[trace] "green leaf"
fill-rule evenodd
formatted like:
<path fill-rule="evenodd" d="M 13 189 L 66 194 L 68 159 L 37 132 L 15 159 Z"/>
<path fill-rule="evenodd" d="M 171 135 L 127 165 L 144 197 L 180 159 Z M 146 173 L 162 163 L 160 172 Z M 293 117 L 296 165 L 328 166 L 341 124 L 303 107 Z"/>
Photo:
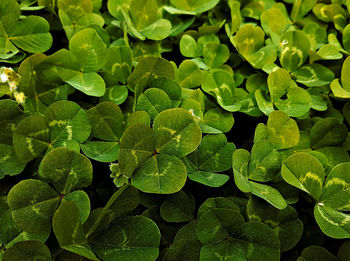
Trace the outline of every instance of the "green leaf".
<path fill-rule="evenodd" d="M 138 189 L 142 191 L 147 193 L 168 194 L 174 193 L 179 191 L 185 184 L 187 177 L 187 173 L 185 165 L 183 164 L 181 160 L 174 156 L 165 154 L 156 154 L 140 166 L 134 173 L 132 177 L 132 184 Z"/>
<path fill-rule="evenodd" d="M 215 97 L 219 105 L 224 109 L 231 112 L 240 110 L 239 98 L 241 97 L 236 97 L 235 93 L 236 89 L 235 83 L 232 75 L 227 72 L 222 70 L 210 72 L 205 73 L 205 77 L 202 86 L 203 91 Z"/>
<path fill-rule="evenodd" d="M 160 214 L 163 219 L 168 222 L 183 222 L 192 220 L 194 217 L 195 204 L 194 197 L 190 193 L 186 193 L 182 191 L 171 195 L 164 201 L 160 207 Z"/>
<path fill-rule="evenodd" d="M 202 121 L 199 122 L 201 129 L 203 133 L 224 133 L 229 132 L 232 128 L 234 123 L 234 119 L 231 112 L 227 112 L 218 108 L 212 108 L 205 113 Z"/>
<path fill-rule="evenodd" d="M 28 16 L 27 18 L 20 21 L 8 28 L 8 38 L 13 44 L 27 52 L 36 53 L 41 53 L 45 52 L 50 49 L 53 39 L 49 31 L 50 29 L 49 23 L 43 18 L 38 16 Z"/>
<path fill-rule="evenodd" d="M 89 196 L 82 190 L 76 190 L 78 191 L 74 191 L 64 196 L 63 200 L 62 198 L 62 202 L 65 201 L 70 201 L 74 202 L 79 210 L 81 223 L 83 224 L 88 218 L 90 214 L 90 211 L 91 209 Z"/>
<path fill-rule="evenodd" d="M 348 170 L 350 166 L 350 162 L 345 162 L 335 166 L 328 175 L 324 185 L 324 188 L 321 195 L 320 200 L 323 204 L 338 210 L 345 211 L 350 211 L 350 196 L 347 189 L 350 185 L 350 179 L 348 174 Z"/>
<path fill-rule="evenodd" d="M 197 182 L 206 186 L 213 187 L 219 187 L 223 185 L 229 180 L 229 176 L 223 174 L 219 174 L 211 172 L 199 171 L 195 171 L 191 173 L 188 173 L 188 178 L 193 181 Z"/>
<path fill-rule="evenodd" d="M 101 102 L 94 107 L 88 110 L 87 114 L 90 120 L 92 127 L 92 135 L 97 138 L 107 141 L 118 141 L 122 135 L 124 130 L 124 117 L 122 112 L 119 106 L 111 102 Z"/>
<path fill-rule="evenodd" d="M 127 128 L 122 137 L 120 142 L 119 157 L 119 168 L 122 174 L 128 177 L 131 177 L 135 169 L 151 157 L 154 152 L 155 148 L 155 140 L 154 135 L 150 127 L 144 124 L 140 123 L 136 123 Z"/>
<path fill-rule="evenodd" d="M 51 187 L 47 184 L 41 181 L 33 179 L 26 179 L 28 180 L 23 180 L 14 186 L 9 192 L 7 198 L 8 204 L 12 212 L 13 219 L 18 227 L 19 228 L 25 231 L 35 233 L 41 233 L 46 231 L 50 226 L 50 220 L 60 200 L 58 193 Z"/>
<path fill-rule="evenodd" d="M 101 97 L 101 101 L 109 101 L 113 102 L 118 105 L 124 103 L 128 96 L 128 90 L 126 86 L 122 85 L 116 85 L 109 88 L 107 88 L 105 93 L 103 97 Z"/>
<path fill-rule="evenodd" d="M 85 141 L 90 135 L 91 129 L 91 125 L 88 117 L 85 111 L 81 109 L 79 105 L 73 102 L 69 101 L 60 101 L 52 104 L 48 108 L 45 112 L 44 117 L 49 127 L 50 131 L 51 141 L 55 143 L 67 141 L 74 140 L 80 143 Z"/>
<path fill-rule="evenodd" d="M 200 143 L 202 136 L 202 134 L 199 126 L 190 112 L 180 108 L 175 108 L 166 110 L 158 114 L 154 120 L 153 129 L 155 137 L 156 144 L 156 148 L 157 152 L 172 155 L 179 157 L 185 156 L 193 151 L 197 148 Z"/>
<path fill-rule="evenodd" d="M 350 238 L 350 215 L 339 211 L 327 206 L 328 205 L 323 205 L 319 203 L 315 205 L 314 211 L 314 215 L 317 223 L 324 234 L 333 238 L 339 239 L 344 238 Z"/>
<path fill-rule="evenodd" d="M 0 144 L 3 144 L 12 145 L 12 137 L 13 133 L 16 128 L 17 125 L 25 116 L 20 108 L 19 109 L 18 103 L 12 100 L 8 99 L 3 99 L 1 100 L 0 101 L 0 110 L 2 113 L 0 116 L 0 126 L 3 126 L 0 130 Z"/>
<path fill-rule="evenodd" d="M 132 217 L 123 217 L 116 220 L 103 231 L 88 240 L 98 257 L 105 261 L 121 260 L 130 261 L 141 259 L 145 261 L 153 261 L 157 259 L 159 252 L 160 236 L 160 232 L 156 224 L 151 220 L 143 216 L 136 216 Z"/>
<path fill-rule="evenodd" d="M 5 144 L 0 144 L 0 173 L 11 175 L 16 175 L 21 173 L 24 169 L 26 165 L 26 164 L 21 162 L 17 156 L 13 147 L 9 145 Z M 0 174 L 0 180 L 3 176 Z"/>
<path fill-rule="evenodd" d="M 41 261 L 47 260 L 51 260 L 51 256 L 50 251 L 47 246 L 39 241 L 29 240 L 27 241 L 17 242 L 12 246 L 5 251 L 2 257 L 2 261 L 23 260 L 33 261 L 36 260 L 43 260 Z"/>
<path fill-rule="evenodd" d="M 262 222 L 272 228 L 275 234 L 279 238 L 280 242 L 280 249 L 282 253 L 291 249 L 298 243 L 302 236 L 303 230 L 303 224 L 300 219 L 297 218 L 297 213 L 295 209 L 290 206 L 282 210 L 279 210 L 259 199 L 254 197 L 249 199 L 247 206 L 247 210 L 248 216 L 250 221 L 255 221 Z"/>
<path fill-rule="evenodd" d="M 298 259 L 298 261 L 311 260 L 320 260 L 335 261 L 339 261 L 339 259 L 324 248 L 320 246 L 312 245 L 314 246 L 309 246 L 304 249 L 301 253 L 301 255 Z"/>
<path fill-rule="evenodd" d="M 296 30 L 294 31 L 289 31 L 283 34 L 280 39 L 281 50 L 279 59 L 282 66 L 288 71 L 293 71 L 299 68 L 304 63 L 308 56 L 308 52 L 310 48 L 310 43 L 308 38 L 306 34 L 301 31 Z"/>
<path fill-rule="evenodd" d="M 298 1 L 293 1 L 293 6 L 291 14 L 291 18 L 293 21 L 294 22 L 302 18 L 314 7 L 317 2 L 317 0 L 296 0 Z"/>
<path fill-rule="evenodd" d="M 201 243 L 197 240 L 184 239 L 180 239 L 180 240 L 175 241 L 171 244 L 163 258 L 164 261 L 168 261 L 187 260 L 199 260 L 200 256 Z"/>
<path fill-rule="evenodd" d="M 334 118 L 326 118 L 316 122 L 310 131 L 310 143 L 311 147 L 315 149 L 327 146 L 336 145 L 340 144 L 340 143 L 344 142 L 348 134 L 347 127 Z"/>
<path fill-rule="evenodd" d="M 17 1 L 15 0 L 4 0 L 0 8 L 0 21 L 3 23 L 4 27 L 7 27 L 13 24 L 19 19 L 20 13 L 19 5 Z"/>
<path fill-rule="evenodd" d="M 319 199 L 322 191 L 325 174 L 322 164 L 314 157 L 307 153 L 300 152 L 292 155 L 283 163 L 281 173 L 284 180 L 288 183 L 310 194 L 315 200 Z"/>
<path fill-rule="evenodd" d="M 305 85 L 309 87 L 314 87 L 323 85 L 331 83 L 334 79 L 334 73 L 326 67 L 322 65 L 318 64 L 308 64 L 306 65 L 301 67 L 297 70 L 293 72 L 292 71 L 292 76 L 296 77 L 296 81 Z"/>
<path fill-rule="evenodd" d="M 96 71 L 100 69 L 104 66 L 106 59 L 107 50 L 105 45 L 103 41 L 99 36 L 94 29 L 88 28 L 80 31 L 75 34 L 74 35 L 69 42 L 69 47 L 70 51 L 76 58 L 79 64 L 81 72 L 89 72 Z"/>
<path fill-rule="evenodd" d="M 189 60 L 184 60 L 180 65 L 177 74 L 177 80 L 180 86 L 184 88 L 193 88 L 197 87 L 201 85 L 204 79 L 204 75 L 202 71 L 198 66 L 197 64 Z"/>
<path fill-rule="evenodd" d="M 19 124 L 13 134 L 13 143 L 16 154 L 22 162 L 28 162 L 39 156 L 49 145 L 49 129 L 44 118 L 38 115 L 32 115 L 23 119 Z"/>
<path fill-rule="evenodd" d="M 73 150 L 65 148 L 56 148 L 47 153 L 43 159 L 40 165 L 39 170 L 39 174 L 46 179 L 52 183 L 58 191 L 62 194 L 67 194 L 72 191 L 78 189 L 89 186 L 92 181 L 92 165 L 90 161 L 83 155 Z"/>
<path fill-rule="evenodd" d="M 160 89 L 154 88 L 149 88 L 142 94 L 140 96 L 138 100 L 136 105 L 136 109 L 142 111 L 146 111 L 150 116 L 151 120 L 153 120 L 160 112 L 171 108 L 171 101 L 169 97 L 166 92 Z"/>
<path fill-rule="evenodd" d="M 92 141 L 91 141 L 80 145 L 81 148 L 84 154 L 88 157 L 94 160 L 102 162 L 112 162 L 117 160 L 119 156 L 119 143 L 117 142 Z"/>
<path fill-rule="evenodd" d="M 134 88 L 138 84 L 140 89 L 139 88 L 140 93 L 135 93 L 139 96 L 143 89 L 155 79 L 164 77 L 165 78 L 174 79 L 175 77 L 174 68 L 172 64 L 168 61 L 160 57 L 156 57 L 148 56 L 143 59 L 138 63 L 133 72 L 128 78 L 128 84 Z"/>
<path fill-rule="evenodd" d="M 259 141 L 253 145 L 251 152 L 251 157 L 249 165 L 249 179 L 261 182 L 265 182 L 273 180 L 278 172 L 280 171 L 281 165 L 281 158 L 280 154 L 274 147 L 271 143 L 264 141 Z"/>
<path fill-rule="evenodd" d="M 111 79 L 112 82 L 116 84 L 116 80 L 124 84 L 126 83 L 128 77 L 131 73 L 132 63 L 132 52 L 130 48 L 131 47 L 123 46 L 110 46 L 108 49 L 105 60 L 106 59 L 104 67 L 110 74 L 107 78 L 117 78 L 115 79 Z"/>
<path fill-rule="evenodd" d="M 216 197 L 214 198 L 207 198 L 203 204 L 199 207 L 197 216 L 199 217 L 203 214 L 210 210 L 219 208 L 222 209 L 229 209 L 234 211 L 238 213 L 240 213 L 240 209 L 239 208 L 233 201 L 228 198 L 222 197 Z"/>
<path fill-rule="evenodd" d="M 52 222 L 53 230 L 59 244 L 62 248 L 85 257 L 94 260 L 98 260 L 92 251 L 88 244 L 86 240 L 84 231 L 81 222 L 79 213 L 79 209 L 73 201 L 62 201 L 59 208 L 56 211 L 53 217 Z"/>
<path fill-rule="evenodd" d="M 194 159 L 193 162 L 197 165 L 199 169 L 207 171 L 217 172 L 221 172 L 227 170 L 231 168 L 231 164 L 232 154 L 235 149 L 236 148 L 234 144 L 230 142 L 228 144 L 226 136 L 222 134 L 216 135 L 208 135 L 203 138 L 199 147 L 197 151 L 187 157 Z"/>

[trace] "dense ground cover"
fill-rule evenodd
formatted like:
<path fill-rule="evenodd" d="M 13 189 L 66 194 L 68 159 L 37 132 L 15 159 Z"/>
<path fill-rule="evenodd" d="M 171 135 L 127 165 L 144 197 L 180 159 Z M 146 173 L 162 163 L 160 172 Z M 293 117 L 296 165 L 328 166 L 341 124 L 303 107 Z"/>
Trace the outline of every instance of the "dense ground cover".
<path fill-rule="evenodd" d="M 350 113 L 350 1 L 346 0 L 241 0 L 0 0 L 0 261 L 52 260 L 63 261 L 85 260 L 202 261 L 350 260 L 350 140 L 349 135 Z"/>

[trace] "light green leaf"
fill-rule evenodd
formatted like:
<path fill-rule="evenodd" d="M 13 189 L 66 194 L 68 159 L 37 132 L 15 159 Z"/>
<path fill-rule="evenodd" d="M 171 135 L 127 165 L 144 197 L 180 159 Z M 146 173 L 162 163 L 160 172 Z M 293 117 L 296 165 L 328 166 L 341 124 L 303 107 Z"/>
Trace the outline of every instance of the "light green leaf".
<path fill-rule="evenodd" d="M 342 211 L 350 211 L 350 196 L 348 192 L 348 188 L 350 187 L 350 180 L 348 172 L 350 166 L 350 162 L 345 162 L 335 166 L 328 175 L 324 185 L 324 188 L 321 195 L 320 200 L 323 204 L 335 209 Z"/>
<path fill-rule="evenodd" d="M 61 194 L 67 194 L 72 191 L 89 186 L 92 181 L 92 165 L 90 161 L 83 155 L 73 150 L 65 148 L 56 148 L 46 154 L 41 163 L 39 169 L 39 174 L 47 180 L 50 181 Z"/>
<path fill-rule="evenodd" d="M 319 199 L 322 191 L 325 174 L 322 164 L 314 157 L 307 153 L 300 152 L 292 155 L 283 163 L 281 173 L 284 180 L 288 183 L 310 194 L 315 200 Z"/>
<path fill-rule="evenodd" d="M 334 73 L 326 67 L 322 65 L 318 64 L 310 64 L 303 66 L 291 74 L 295 77 L 296 77 L 296 81 L 305 85 L 309 87 L 319 86 L 331 83 L 333 81 L 334 77 Z"/>
<path fill-rule="evenodd" d="M 163 39 L 168 37 L 171 33 L 172 26 L 170 21 L 166 19 L 160 19 L 145 27 L 141 30 L 140 31 L 141 34 L 147 38 L 153 40 L 163 40 Z M 149 0 L 146 1 L 149 2 Z"/>
<path fill-rule="evenodd" d="M 86 94 L 87 95 L 99 97 L 103 96 L 105 92 L 105 83 L 102 77 L 96 73 L 94 72 L 90 72 L 84 73 L 76 72 L 73 76 L 66 80 L 64 81 L 66 82 L 78 90 Z"/>
<path fill-rule="evenodd" d="M 15 0 L 4 0 L 1 5 L 0 8 L 0 21 L 3 23 L 4 27 L 7 27 L 13 24 L 19 19 L 20 13 L 19 5 L 17 1 Z"/>
<path fill-rule="evenodd" d="M 178 0 L 170 0 L 170 3 L 178 10 L 176 11 L 175 12 L 172 8 L 169 12 L 168 9 L 166 9 L 169 13 L 174 14 L 190 14 L 187 12 L 193 12 L 193 14 L 200 14 L 209 10 L 215 7 L 219 2 L 219 0 L 204 0 L 200 1 L 182 0 L 176 1 Z"/>
<path fill-rule="evenodd" d="M 245 57 L 251 55 L 262 47 L 263 47 L 265 34 L 261 27 L 255 26 L 251 24 L 246 24 L 239 29 L 235 37 L 234 36 L 234 41 L 239 52 L 240 53 Z"/>
<path fill-rule="evenodd" d="M 81 72 L 89 72 L 96 71 L 103 67 L 105 63 L 107 51 L 106 47 L 103 41 L 99 36 L 94 29 L 87 28 L 78 32 L 73 36 L 69 42 L 69 47 L 70 51 L 76 58 L 79 64 Z"/>
<path fill-rule="evenodd" d="M 280 62 L 283 67 L 288 71 L 293 71 L 303 65 L 308 56 L 308 52 L 310 48 L 310 43 L 308 38 L 306 34 L 301 31 L 296 30 L 294 31 L 289 31 L 283 34 L 280 39 L 281 52 L 280 53 Z"/>
<path fill-rule="evenodd" d="M 128 90 L 126 86 L 122 85 L 116 85 L 109 88 L 106 88 L 106 91 L 103 97 L 101 97 L 101 101 L 110 101 L 118 105 L 119 105 L 125 102 L 128 97 Z"/>
<path fill-rule="evenodd" d="M 314 211 L 314 215 L 317 223 L 324 234 L 333 238 L 339 239 L 346 238 L 350 238 L 350 215 L 349 215 L 327 206 L 328 205 L 323 205 L 319 203 L 315 205 Z"/>
<path fill-rule="evenodd" d="M 27 18 L 20 21 L 8 28 L 8 38 L 13 44 L 22 49 L 28 52 L 35 53 L 41 53 L 45 52 L 50 49 L 53 39 L 49 31 L 50 29 L 49 23 L 43 18 L 38 16 L 28 16 Z"/>
<path fill-rule="evenodd" d="M 341 82 L 343 87 L 346 91 L 350 91 L 350 57 L 346 58 L 343 64 L 341 72 Z"/>
<path fill-rule="evenodd" d="M 217 188 L 215 187 L 220 187 L 226 183 L 229 179 L 229 176 L 223 174 L 219 174 L 211 172 L 199 171 L 195 171 L 191 173 L 188 173 L 188 178 L 193 181 L 197 182 L 206 186 L 212 187 Z"/>
<path fill-rule="evenodd" d="M 271 102 L 275 102 L 285 94 L 286 94 L 288 88 L 291 87 L 292 83 L 291 77 L 287 71 L 281 68 L 278 69 L 270 73 L 267 79 L 269 92 L 270 92 Z"/>
<path fill-rule="evenodd" d="M 80 145 L 81 148 L 84 154 L 88 157 L 94 160 L 102 162 L 112 162 L 117 160 L 119 156 L 119 143 L 117 142 L 92 141 L 91 141 L 85 143 Z"/>
<path fill-rule="evenodd" d="M 181 37 L 180 41 L 179 46 L 181 54 L 186 57 L 197 57 L 201 55 L 201 54 L 199 51 L 196 40 L 190 35 L 186 34 L 185 34 Z"/>
<path fill-rule="evenodd" d="M 33 179 L 26 179 L 28 180 L 23 180 L 14 186 L 12 188 L 9 192 L 7 198 L 8 205 L 12 211 L 12 215 L 17 227 L 25 231 L 35 233 L 41 233 L 46 231 L 50 226 L 50 220 L 60 200 L 58 193 L 51 187 L 47 184 L 41 181 Z"/>
<path fill-rule="evenodd" d="M 294 120 L 290 118 L 284 113 L 280 111 L 273 111 L 269 116 L 267 123 L 267 140 L 274 145 L 277 150 L 289 148 L 294 146 L 298 144 L 300 137 L 298 126 Z"/>
<path fill-rule="evenodd" d="M 138 189 L 142 191 L 147 193 L 168 194 L 174 193 L 179 191 L 185 184 L 187 176 L 186 166 L 177 157 L 165 154 L 156 154 L 151 158 L 144 163 L 137 169 L 132 177 L 132 184 Z"/>
<path fill-rule="evenodd" d="M 153 129 L 155 137 L 156 143 L 156 148 L 157 152 L 161 153 L 165 153 L 170 155 L 174 155 L 178 157 L 183 157 L 190 153 L 196 149 L 200 143 L 202 136 L 200 128 L 191 113 L 181 108 L 176 108 L 172 109 L 166 110 L 158 114 L 154 120 Z"/>
<path fill-rule="evenodd" d="M 228 48 L 225 44 L 221 44 L 214 42 L 210 42 L 204 46 L 206 47 L 204 48 L 203 49 L 203 57 L 206 64 L 210 68 L 217 68 L 224 64 L 229 58 L 230 56 L 230 52 Z"/>

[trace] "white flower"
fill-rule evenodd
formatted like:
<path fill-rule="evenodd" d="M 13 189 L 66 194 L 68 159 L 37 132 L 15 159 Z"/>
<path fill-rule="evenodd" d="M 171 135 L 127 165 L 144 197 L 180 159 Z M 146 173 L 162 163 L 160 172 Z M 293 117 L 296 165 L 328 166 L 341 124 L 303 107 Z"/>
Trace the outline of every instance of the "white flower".
<path fill-rule="evenodd" d="M 7 82 L 8 81 L 8 77 L 6 73 L 4 72 L 3 71 L 0 75 L 0 82 L 3 83 Z"/>

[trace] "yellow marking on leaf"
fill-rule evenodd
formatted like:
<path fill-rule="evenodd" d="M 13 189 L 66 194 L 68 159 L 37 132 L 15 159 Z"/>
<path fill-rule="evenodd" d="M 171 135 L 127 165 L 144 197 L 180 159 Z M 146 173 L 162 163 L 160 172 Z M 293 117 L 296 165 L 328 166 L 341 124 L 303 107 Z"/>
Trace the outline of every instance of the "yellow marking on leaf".
<path fill-rule="evenodd" d="M 67 125 L 66 128 L 68 136 L 67 135 L 67 140 L 72 140 L 73 136 L 72 126 L 71 125 Z"/>
<path fill-rule="evenodd" d="M 285 59 L 287 53 L 290 52 L 291 55 L 295 55 L 296 54 L 300 59 L 299 64 L 298 62 L 298 66 L 302 65 L 303 61 L 303 52 L 299 49 L 293 46 L 294 47 L 286 47 L 282 49 L 284 50 L 282 50 L 280 59 L 281 61 Z"/>
<path fill-rule="evenodd" d="M 4 157 L 0 159 L 0 163 L 3 162 L 7 161 L 10 157 L 10 154 L 5 154 L 5 156 Z"/>
<path fill-rule="evenodd" d="M 60 127 L 64 126 L 70 123 L 70 121 L 68 120 L 54 120 L 48 123 L 49 127 L 54 127 L 52 126 L 58 125 Z"/>
<path fill-rule="evenodd" d="M 42 134 L 48 133 L 49 131 L 49 129 L 43 129 L 45 130 L 41 130 L 33 133 L 29 133 L 28 136 L 32 137 L 36 137 Z"/>
<path fill-rule="evenodd" d="M 32 210 L 33 210 L 35 214 L 40 215 L 41 213 L 40 212 L 40 208 L 38 208 L 34 205 L 32 205 Z"/>
<path fill-rule="evenodd" d="M 26 138 L 26 142 L 28 146 L 29 147 L 27 147 L 29 151 L 32 155 L 36 157 L 37 155 L 33 148 L 32 139 L 28 137 Z"/>
<path fill-rule="evenodd" d="M 177 131 L 167 127 L 162 126 L 157 130 L 163 130 L 168 132 L 172 135 L 174 135 L 176 132 Z"/>
<path fill-rule="evenodd" d="M 302 183 L 306 183 L 307 178 L 308 179 L 312 180 L 316 182 L 322 186 L 323 184 L 322 180 L 317 174 L 313 173 L 310 171 L 306 173 L 305 176 L 299 178 L 299 181 Z"/>
<path fill-rule="evenodd" d="M 333 185 L 341 185 L 346 188 L 347 187 L 349 187 L 350 185 L 350 184 L 343 180 L 335 177 L 336 178 L 333 178 L 327 181 L 326 186 L 327 187 Z"/>
<path fill-rule="evenodd" d="M 323 218 L 328 222 L 333 225 L 338 226 L 340 225 L 336 222 L 335 222 L 331 219 L 330 219 L 328 215 L 326 215 L 320 208 L 319 212 L 322 217 Z"/>
<path fill-rule="evenodd" d="M 132 148 L 130 151 L 132 156 L 134 157 L 136 165 L 137 163 L 138 165 L 138 159 L 136 150 L 132 150 Z"/>

